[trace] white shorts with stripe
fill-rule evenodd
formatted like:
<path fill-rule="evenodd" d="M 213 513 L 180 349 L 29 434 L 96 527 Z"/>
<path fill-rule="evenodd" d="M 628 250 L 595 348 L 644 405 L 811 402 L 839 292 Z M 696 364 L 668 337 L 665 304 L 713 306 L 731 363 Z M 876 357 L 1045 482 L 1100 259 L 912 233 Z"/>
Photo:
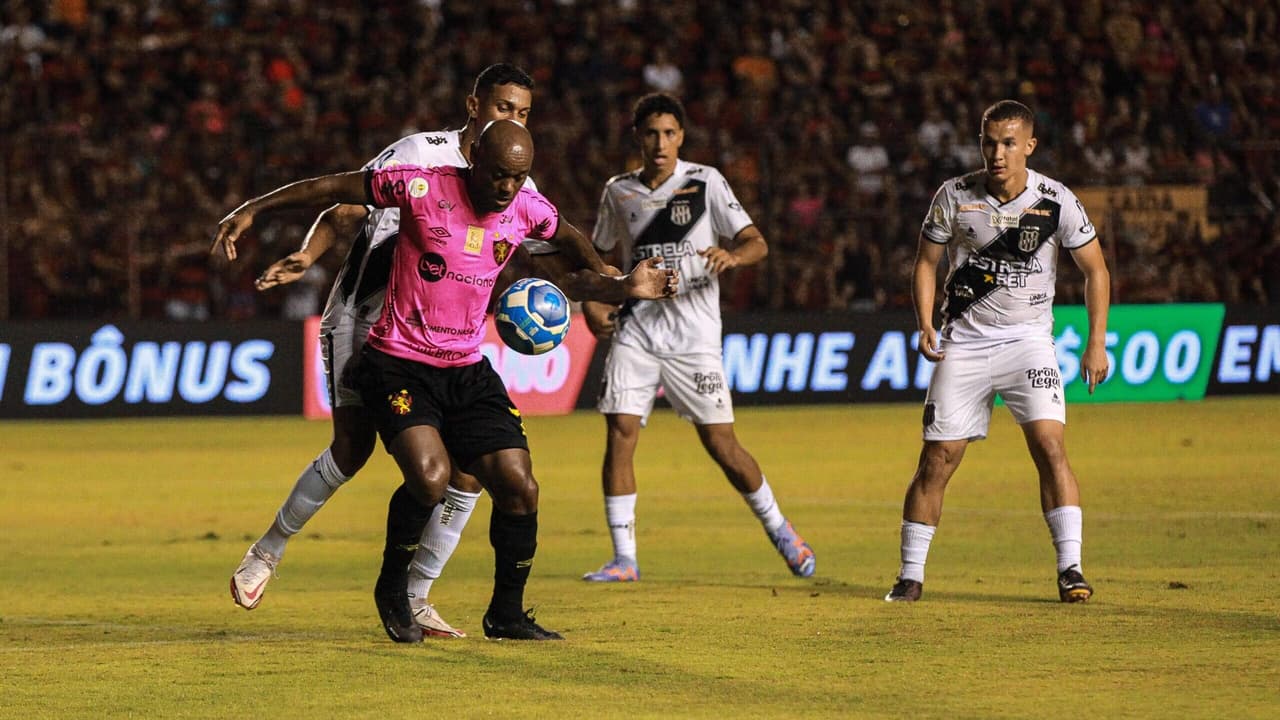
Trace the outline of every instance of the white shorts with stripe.
<path fill-rule="evenodd" d="M 353 387 L 344 382 L 344 375 L 348 363 L 359 354 L 366 341 L 373 323 L 373 319 L 356 317 L 346 312 L 337 312 L 338 322 L 332 326 L 322 325 L 320 339 L 322 356 L 326 378 L 326 385 L 331 407 L 364 407 L 359 394 Z"/>
<path fill-rule="evenodd" d="M 945 357 L 935 368 L 925 402 L 923 421 L 923 437 L 925 441 L 980 440 L 987 436 L 995 396 L 999 394 L 1019 425 L 1038 420 L 1066 421 L 1065 399 L 1052 337 L 1016 339 L 996 345 L 974 349 L 959 345 L 944 345 Z"/>
<path fill-rule="evenodd" d="M 726 384 L 722 359 L 720 353 L 694 353 L 678 356 L 657 356 L 635 347 L 615 342 L 611 346 L 605 363 L 604 376 L 597 407 L 601 413 L 637 415 L 646 420 L 651 411 L 659 388 L 664 388 L 665 396 L 680 416 L 698 425 L 734 423 L 731 394 Z"/>

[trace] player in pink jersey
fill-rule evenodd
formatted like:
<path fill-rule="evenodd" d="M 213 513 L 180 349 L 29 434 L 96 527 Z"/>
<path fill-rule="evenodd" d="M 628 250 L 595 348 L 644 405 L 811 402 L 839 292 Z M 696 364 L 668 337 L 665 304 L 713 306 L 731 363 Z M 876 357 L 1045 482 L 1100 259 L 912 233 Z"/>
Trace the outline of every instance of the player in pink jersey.
<path fill-rule="evenodd" d="M 452 455 L 463 470 L 477 477 L 494 500 L 489 535 L 495 551 L 495 587 L 482 627 L 489 638 L 548 640 L 562 637 L 539 626 L 523 607 L 523 593 L 536 547 L 538 486 L 534 477 L 522 422 L 497 373 L 477 354 L 489 288 L 515 248 L 527 238 L 548 240 L 574 269 L 559 278 L 570 297 L 608 302 L 671 297 L 679 283 L 676 271 L 658 269 L 658 259 L 639 264 L 631 274 L 611 277 L 583 234 L 559 217 L 555 207 L 539 194 L 521 187 L 534 159 L 532 138 L 521 124 L 503 119 L 483 129 L 472 150 L 472 167 L 460 170 L 399 167 L 331 175 L 293 183 L 242 204 L 221 222 L 212 248 L 235 260 L 235 240 L 252 225 L 256 213 L 285 206 L 344 202 L 401 208 L 401 240 L 397 243 L 383 312 L 353 372 L 354 383 L 374 416 L 385 446 L 402 470 L 409 495 L 426 509 L 439 502 L 449 478 Z"/>

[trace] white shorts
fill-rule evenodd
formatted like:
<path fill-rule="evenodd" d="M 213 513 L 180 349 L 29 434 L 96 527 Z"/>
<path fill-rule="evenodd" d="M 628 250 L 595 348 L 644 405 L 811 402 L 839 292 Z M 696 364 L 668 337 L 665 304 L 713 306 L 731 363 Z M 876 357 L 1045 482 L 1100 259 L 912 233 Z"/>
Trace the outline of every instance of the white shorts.
<path fill-rule="evenodd" d="M 726 382 L 720 353 L 693 353 L 681 356 L 660 357 L 635 347 L 614 342 L 611 346 L 605 364 L 604 375 L 597 407 L 601 413 L 637 415 L 646 420 L 651 410 L 660 386 L 665 390 L 665 396 L 680 416 L 698 425 L 734 423 L 734 417 L 731 397 Z"/>
<path fill-rule="evenodd" d="M 355 317 L 345 312 L 337 312 L 338 320 L 337 325 L 329 326 L 322 325 L 320 338 L 322 358 L 326 376 L 326 383 L 331 407 L 364 407 L 359 394 L 353 387 L 344 382 L 344 372 L 350 360 L 358 355 L 366 341 L 373 322 L 368 319 Z"/>
<path fill-rule="evenodd" d="M 925 441 L 978 440 L 986 438 L 995 396 L 999 394 L 1019 424 L 1040 420 L 1054 420 L 1066 424 L 1065 403 L 1053 339 L 1046 337 L 1013 340 L 996 346 L 973 349 L 955 345 L 944 346 L 946 357 L 935 368 L 925 401 L 923 421 L 923 437 Z"/>

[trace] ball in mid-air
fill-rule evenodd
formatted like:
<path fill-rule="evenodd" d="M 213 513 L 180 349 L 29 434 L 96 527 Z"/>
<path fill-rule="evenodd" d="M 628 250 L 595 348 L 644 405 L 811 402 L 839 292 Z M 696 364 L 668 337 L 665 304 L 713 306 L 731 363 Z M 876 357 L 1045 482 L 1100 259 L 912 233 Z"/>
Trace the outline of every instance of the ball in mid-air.
<path fill-rule="evenodd" d="M 557 347 L 567 334 L 570 324 L 570 311 L 568 299 L 558 287 L 546 280 L 535 278 L 525 278 L 515 282 L 500 296 L 495 313 L 495 324 L 499 335 L 505 344 L 522 354 L 535 355 L 546 353 Z"/>

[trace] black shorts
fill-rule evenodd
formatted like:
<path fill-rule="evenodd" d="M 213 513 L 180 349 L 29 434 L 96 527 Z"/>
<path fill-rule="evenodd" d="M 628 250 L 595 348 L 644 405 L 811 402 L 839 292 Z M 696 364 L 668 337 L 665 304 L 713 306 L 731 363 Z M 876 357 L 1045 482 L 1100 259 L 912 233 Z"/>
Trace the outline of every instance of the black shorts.
<path fill-rule="evenodd" d="M 520 412 L 512 402 L 501 379 L 486 359 L 467 366 L 441 368 L 392 356 L 366 345 L 352 370 L 351 382 L 359 392 L 364 405 L 372 414 L 385 447 L 402 431 L 410 427 L 428 425 L 438 429 L 447 450 L 464 470 L 479 457 L 503 449 L 529 449 Z"/>

